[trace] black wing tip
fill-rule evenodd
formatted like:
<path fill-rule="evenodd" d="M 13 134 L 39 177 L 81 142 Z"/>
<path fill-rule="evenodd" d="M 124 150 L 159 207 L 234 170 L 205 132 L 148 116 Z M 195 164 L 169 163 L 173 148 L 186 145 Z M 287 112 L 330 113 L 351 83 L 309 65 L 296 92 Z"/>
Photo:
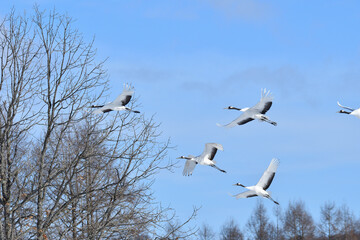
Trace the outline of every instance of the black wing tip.
<path fill-rule="evenodd" d="M 126 95 L 124 100 L 121 101 L 122 105 L 123 106 L 127 105 L 130 101 L 132 97 L 132 95 Z"/>
<path fill-rule="evenodd" d="M 217 152 L 217 148 L 216 147 L 212 147 L 209 158 L 209 160 L 213 160 Z"/>
<path fill-rule="evenodd" d="M 274 178 L 276 173 L 274 172 L 273 172 L 269 179 L 268 180 L 268 181 L 264 187 L 263 189 L 266 190 L 269 188 Z"/>
<path fill-rule="evenodd" d="M 270 109 L 272 105 L 272 101 L 268 101 L 267 103 L 266 101 L 264 108 L 261 112 L 263 114 L 265 114 L 268 110 L 269 112 L 269 108 Z"/>

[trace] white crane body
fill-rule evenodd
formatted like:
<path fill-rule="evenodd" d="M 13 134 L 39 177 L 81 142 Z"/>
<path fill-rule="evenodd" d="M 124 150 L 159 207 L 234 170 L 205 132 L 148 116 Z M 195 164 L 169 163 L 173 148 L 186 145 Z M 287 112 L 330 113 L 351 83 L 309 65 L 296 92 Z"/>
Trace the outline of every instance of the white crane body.
<path fill-rule="evenodd" d="M 270 186 L 272 182 L 279 164 L 279 160 L 275 158 L 271 160 L 271 162 L 267 169 L 265 171 L 257 184 L 253 186 L 245 186 L 240 183 L 237 183 L 234 185 L 243 187 L 249 190 L 250 191 L 243 192 L 238 194 L 234 196 L 238 199 L 241 198 L 248 198 L 258 196 L 272 200 L 275 204 L 279 204 L 277 201 L 273 200 L 269 191 L 266 191 Z"/>
<path fill-rule="evenodd" d="M 213 167 L 222 172 L 226 173 L 226 171 L 221 169 L 216 166 L 216 162 L 213 160 L 217 151 L 218 150 L 219 150 L 223 151 L 223 147 L 221 144 L 213 143 L 205 143 L 205 148 L 202 154 L 196 157 L 189 155 L 188 157 L 182 156 L 178 157 L 178 159 L 186 159 L 186 162 L 183 171 L 183 175 L 188 176 L 192 175 L 194 169 L 197 164 L 209 166 Z"/>
<path fill-rule="evenodd" d="M 247 123 L 253 120 L 257 119 L 261 121 L 267 122 L 275 126 L 277 125 L 277 123 L 273 121 L 270 120 L 265 114 L 271 107 L 273 98 L 270 93 L 270 91 L 266 91 L 266 89 L 261 91 L 261 98 L 259 102 L 257 104 L 250 108 L 249 107 L 243 108 L 239 108 L 231 106 L 230 106 L 224 109 L 228 109 L 237 110 L 242 112 L 244 113 L 228 124 L 225 125 L 217 124 L 218 126 L 230 128 L 235 126 L 238 125 L 242 125 Z"/>
<path fill-rule="evenodd" d="M 108 103 L 104 105 L 92 105 L 91 108 L 98 108 L 92 112 L 94 113 L 92 114 L 108 113 L 106 112 L 115 111 L 121 111 L 125 110 L 130 111 L 136 113 L 140 113 L 139 111 L 133 110 L 128 107 L 124 106 L 129 103 L 131 99 L 134 92 L 130 86 L 125 84 L 123 92 L 112 102 Z"/>

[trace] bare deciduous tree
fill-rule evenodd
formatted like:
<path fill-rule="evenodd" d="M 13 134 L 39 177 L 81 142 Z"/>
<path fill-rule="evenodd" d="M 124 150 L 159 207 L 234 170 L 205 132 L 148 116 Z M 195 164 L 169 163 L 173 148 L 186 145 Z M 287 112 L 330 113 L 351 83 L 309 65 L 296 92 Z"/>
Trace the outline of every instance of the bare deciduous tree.
<path fill-rule="evenodd" d="M 72 27 L 72 19 L 65 15 L 61 15 L 55 12 L 42 12 L 35 8 L 33 19 L 17 15 L 13 12 L 4 19 L 0 26 L 0 56 L 1 60 L 0 93 L 0 181 L 1 187 L 0 238 L 5 240 L 20 239 L 134 239 L 146 236 L 168 236 L 167 232 L 162 231 L 165 225 L 175 217 L 175 212 L 168 208 L 164 208 L 155 201 L 151 188 L 157 173 L 163 169 L 171 169 L 174 163 L 164 160 L 170 142 L 159 141 L 158 124 L 151 118 L 126 112 L 93 116 L 87 107 L 99 100 L 106 101 L 101 97 L 107 91 L 107 81 L 102 62 L 96 63 L 96 53 L 92 42 L 86 43 L 81 34 Z M 185 232 L 181 230 L 196 213 L 196 209 L 186 222 L 175 224 L 174 229 L 181 237 L 192 235 L 194 231 Z"/>
<path fill-rule="evenodd" d="M 336 239 L 336 235 L 338 234 L 339 228 L 340 215 L 338 210 L 335 207 L 335 203 L 331 202 L 326 202 L 321 208 L 320 217 L 320 221 L 318 225 L 319 236 L 325 239 Z"/>
<path fill-rule="evenodd" d="M 240 229 L 240 228 L 233 218 L 231 219 L 223 225 L 220 234 L 220 239 L 223 240 L 243 240 L 244 238 L 243 234 Z"/>
<path fill-rule="evenodd" d="M 2 225 L 0 231 L 1 239 L 11 239 L 20 238 L 24 233 L 28 231 L 29 217 L 28 199 L 34 195 L 36 191 L 26 192 L 25 188 L 32 180 L 30 176 L 32 167 L 28 160 L 29 155 L 29 151 L 32 147 L 31 143 L 28 139 L 34 131 L 35 126 L 39 120 L 39 113 L 33 108 L 36 108 L 36 99 L 33 95 L 39 90 L 38 80 L 42 72 L 39 57 L 39 47 L 36 43 L 36 36 L 32 30 L 28 18 L 16 16 L 13 11 L 0 23 L 0 55 L 1 59 L 0 88 L 0 168 L 1 194 L 0 198 L 1 210 L 0 216 Z"/>
<path fill-rule="evenodd" d="M 275 229 L 274 238 L 278 240 L 281 240 L 285 239 L 282 226 L 281 224 L 282 222 L 283 216 L 281 208 L 279 205 L 275 205 L 273 209 L 273 211 L 275 218 Z"/>
<path fill-rule="evenodd" d="M 215 239 L 215 233 L 209 225 L 204 223 L 199 230 L 198 235 L 200 240 L 211 240 Z"/>
<path fill-rule="evenodd" d="M 344 204 L 338 209 L 339 219 L 338 223 L 339 233 L 341 239 L 348 240 L 359 239 L 359 232 L 358 228 L 359 224 L 359 219 L 358 221 L 351 210 L 350 210 L 348 206 Z"/>
<path fill-rule="evenodd" d="M 285 213 L 284 222 L 283 227 L 284 225 L 284 232 L 288 239 L 294 240 L 298 240 L 313 239 L 314 237 L 315 226 L 311 215 L 306 211 L 304 202 L 300 201 L 295 202 L 290 202 L 287 209 Z"/>
<path fill-rule="evenodd" d="M 260 201 L 258 201 L 253 213 L 248 221 L 246 225 L 250 239 L 265 240 L 273 239 L 274 229 L 275 229 L 273 225 L 270 221 L 268 216 L 267 215 L 266 210 L 264 204 Z"/>

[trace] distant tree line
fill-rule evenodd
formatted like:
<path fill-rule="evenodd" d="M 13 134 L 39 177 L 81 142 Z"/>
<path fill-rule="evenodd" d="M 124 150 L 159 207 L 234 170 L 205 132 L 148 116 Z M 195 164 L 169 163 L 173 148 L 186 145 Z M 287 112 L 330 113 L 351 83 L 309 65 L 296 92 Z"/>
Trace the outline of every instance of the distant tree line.
<path fill-rule="evenodd" d="M 327 202 L 322 205 L 320 209 L 320 218 L 318 222 L 315 222 L 310 212 L 307 210 L 303 201 L 298 201 L 290 202 L 284 212 L 279 206 L 275 206 L 273 210 L 273 220 L 271 220 L 268 211 L 260 199 L 252 213 L 243 229 L 237 224 L 235 219 L 231 219 L 223 224 L 218 234 L 216 234 L 216 230 L 212 228 L 207 224 L 203 224 L 198 231 L 198 239 L 203 240 L 278 240 L 356 240 L 360 239 L 360 219 L 356 217 L 346 204 L 338 207 L 332 202 Z"/>

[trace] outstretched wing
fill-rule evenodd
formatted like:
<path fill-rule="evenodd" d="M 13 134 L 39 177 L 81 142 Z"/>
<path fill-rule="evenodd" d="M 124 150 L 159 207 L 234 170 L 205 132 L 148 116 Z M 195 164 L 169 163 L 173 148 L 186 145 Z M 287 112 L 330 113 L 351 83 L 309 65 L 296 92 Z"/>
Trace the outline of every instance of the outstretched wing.
<path fill-rule="evenodd" d="M 275 158 L 273 158 L 270 164 L 266 170 L 263 174 L 259 181 L 256 185 L 264 189 L 264 190 L 268 189 L 272 182 L 275 175 L 275 173 L 279 164 L 279 160 Z"/>
<path fill-rule="evenodd" d="M 131 99 L 134 92 L 129 85 L 125 85 L 124 88 L 123 92 L 112 102 L 113 105 L 120 106 L 124 106 L 129 103 Z"/>
<path fill-rule="evenodd" d="M 243 192 L 233 196 L 237 198 L 237 199 L 242 198 L 248 198 L 258 196 L 255 192 L 256 191 L 251 191 L 252 190 L 244 192 Z"/>
<path fill-rule="evenodd" d="M 112 111 L 113 111 L 113 109 L 106 107 L 109 105 L 105 105 L 107 106 L 104 106 L 100 108 L 98 108 L 91 113 L 95 114 L 106 113 Z"/>
<path fill-rule="evenodd" d="M 253 115 L 251 110 L 247 110 L 241 115 L 237 118 L 228 124 L 224 125 L 216 124 L 221 127 L 225 127 L 229 128 L 233 127 L 237 125 L 242 125 L 247 123 L 253 120 L 254 120 Z"/>
<path fill-rule="evenodd" d="M 271 91 L 266 91 L 266 89 L 265 89 L 261 91 L 261 98 L 259 102 L 254 106 L 251 108 L 262 114 L 264 114 L 271 108 L 272 104 L 273 98 L 270 92 Z"/>
<path fill-rule="evenodd" d="M 192 173 L 197 163 L 195 161 L 191 160 L 187 160 L 185 163 L 184 169 L 183 170 L 183 174 L 184 176 L 188 176 L 192 175 Z"/>
<path fill-rule="evenodd" d="M 339 102 L 340 101 L 337 102 L 338 106 L 340 106 L 342 108 L 347 109 L 351 111 L 352 111 L 356 110 L 349 107 L 342 106 Z"/>
<path fill-rule="evenodd" d="M 218 149 L 222 151 L 223 151 L 223 146 L 221 144 L 215 143 L 206 143 L 205 146 L 205 148 L 202 154 L 202 157 L 206 157 L 210 160 L 213 160 L 216 153 Z"/>

